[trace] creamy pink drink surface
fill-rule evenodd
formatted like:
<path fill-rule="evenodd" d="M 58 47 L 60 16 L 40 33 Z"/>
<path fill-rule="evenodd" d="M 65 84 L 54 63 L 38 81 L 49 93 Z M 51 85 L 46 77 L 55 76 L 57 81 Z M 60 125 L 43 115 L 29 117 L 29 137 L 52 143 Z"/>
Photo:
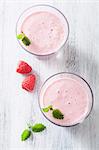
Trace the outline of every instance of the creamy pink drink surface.
<path fill-rule="evenodd" d="M 26 49 L 32 53 L 39 55 L 45 55 L 54 53 L 62 47 L 62 46 L 65 42 L 67 38 L 68 34 L 68 26 L 67 22 L 64 17 L 63 17 L 61 13 L 56 14 L 52 11 L 36 11 L 31 14 L 25 17 L 21 25 L 19 33 L 20 32 L 26 33 L 24 34 L 30 39 L 31 43 L 29 46 L 25 46 L 21 43 Z"/>
<path fill-rule="evenodd" d="M 46 106 L 52 105 L 54 109 L 59 109 L 64 115 L 64 119 L 55 119 L 52 115 L 51 111 L 45 113 L 43 112 L 46 117 L 51 121 L 56 124 L 64 126 L 69 126 L 74 125 L 80 123 L 86 118 L 90 111 L 92 106 L 92 94 L 90 89 L 87 83 L 81 78 L 75 75 L 71 74 L 67 74 L 63 73 L 64 74 L 59 74 L 55 76 L 54 76 L 48 80 L 47 81 L 44 85 L 41 90 L 40 97 L 40 104 L 41 108 L 48 107 Z"/>

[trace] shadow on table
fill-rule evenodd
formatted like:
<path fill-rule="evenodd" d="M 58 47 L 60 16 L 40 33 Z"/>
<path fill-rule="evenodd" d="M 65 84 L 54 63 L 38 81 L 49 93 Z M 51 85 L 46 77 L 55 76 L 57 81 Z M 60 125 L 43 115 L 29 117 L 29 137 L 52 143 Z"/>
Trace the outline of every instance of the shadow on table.
<path fill-rule="evenodd" d="M 87 53 L 87 55 L 83 53 L 83 49 L 82 51 L 76 48 L 75 47 L 68 44 L 66 44 L 63 49 L 62 49 L 56 53 L 52 55 L 48 56 L 39 57 L 37 58 L 41 63 L 42 61 L 42 65 L 44 64 L 46 66 L 46 70 L 48 68 L 53 70 L 53 73 L 57 72 L 66 71 L 76 73 L 80 75 L 81 75 L 86 78 L 88 77 L 88 80 L 92 82 L 93 83 L 95 83 L 97 74 L 99 74 L 99 69 L 98 71 L 99 66 L 95 60 L 94 61 L 94 56 L 91 56 L 93 55 Z"/>
<path fill-rule="evenodd" d="M 73 72 L 77 72 L 78 74 L 79 70 L 78 71 L 79 67 L 78 64 L 79 66 L 77 52 L 75 48 L 71 49 L 71 48 L 68 44 L 64 46 L 65 47 L 61 49 L 56 53 L 48 56 L 38 57 L 36 58 L 43 64 L 41 65 L 45 65 L 47 70 L 48 67 L 51 71 L 51 74 L 53 71 L 53 74 L 50 75 L 52 75 L 58 72 L 66 72 L 64 71 L 68 72 L 66 71 Z"/>

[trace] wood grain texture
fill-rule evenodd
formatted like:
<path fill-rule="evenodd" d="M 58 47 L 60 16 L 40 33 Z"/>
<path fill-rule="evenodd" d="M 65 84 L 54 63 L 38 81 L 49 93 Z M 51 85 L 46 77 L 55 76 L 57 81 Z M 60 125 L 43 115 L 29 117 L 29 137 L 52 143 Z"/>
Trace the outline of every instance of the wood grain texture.
<path fill-rule="evenodd" d="M 69 0 L 26 0 L 22 1 L 18 0 L 1 0 L 0 5 L 0 64 L 0 150 L 98 150 L 99 148 L 99 1 L 86 1 L 74 0 L 70 2 Z M 90 84 L 93 90 L 94 94 L 94 107 L 92 112 L 88 119 L 86 120 L 80 125 L 70 128 L 64 128 L 56 126 L 46 120 L 41 113 L 38 104 L 38 100 L 39 90 L 43 82 L 50 76 L 56 73 L 62 71 L 67 71 L 76 73 L 80 75 L 86 79 Z M 40 3 L 44 3 L 52 5 L 58 8 L 65 14 L 68 19 L 70 26 L 70 34 L 68 42 L 66 46 L 56 55 L 42 59 L 34 57 L 34 56 L 26 52 L 21 48 L 16 39 L 16 32 L 15 34 L 16 23 L 19 16 L 23 11 L 25 9 L 35 4 L 39 4 Z M 38 75 L 38 79 L 36 88 L 34 93 L 30 94 L 21 89 L 21 83 L 24 77 L 16 73 L 15 71 L 17 63 L 21 59 L 26 61 L 30 63 Z M 47 126 L 47 130 L 39 134 L 35 134 L 28 141 L 24 142 L 20 142 L 20 135 L 22 131 L 26 126 L 27 123 L 32 121 L 37 122 L 42 122 Z"/>

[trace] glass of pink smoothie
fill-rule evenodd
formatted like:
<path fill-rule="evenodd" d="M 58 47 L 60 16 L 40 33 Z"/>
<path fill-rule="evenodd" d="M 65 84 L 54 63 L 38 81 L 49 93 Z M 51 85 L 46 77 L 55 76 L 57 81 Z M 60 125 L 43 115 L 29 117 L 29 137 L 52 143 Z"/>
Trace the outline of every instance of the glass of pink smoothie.
<path fill-rule="evenodd" d="M 39 101 L 40 107 L 42 112 L 47 119 L 53 123 L 60 126 L 64 126 L 67 127 L 76 125 L 83 122 L 89 115 L 92 109 L 93 105 L 93 94 L 91 89 L 88 83 L 81 77 L 77 75 L 76 74 L 63 72 L 64 73 L 59 73 L 52 76 L 48 79 L 46 81 L 43 85 L 40 92 Z M 47 106 L 51 106 L 55 109 L 59 109 L 62 113 L 64 116 L 64 118 L 62 119 L 58 119 L 53 117 L 52 112 L 52 110 L 45 112 L 44 113 L 43 108 L 49 107 Z"/>
<path fill-rule="evenodd" d="M 22 41 L 23 40 L 18 40 L 21 46 L 27 51 L 33 54 L 38 56 L 42 56 L 49 55 L 55 53 L 63 47 L 67 40 L 69 35 L 69 25 L 67 20 L 65 16 L 57 9 L 51 6 L 47 5 L 36 5 L 24 11 L 18 20 L 17 25 L 17 35 L 23 33 L 27 36 L 30 41 L 30 43 L 29 45 L 25 45 Z"/>

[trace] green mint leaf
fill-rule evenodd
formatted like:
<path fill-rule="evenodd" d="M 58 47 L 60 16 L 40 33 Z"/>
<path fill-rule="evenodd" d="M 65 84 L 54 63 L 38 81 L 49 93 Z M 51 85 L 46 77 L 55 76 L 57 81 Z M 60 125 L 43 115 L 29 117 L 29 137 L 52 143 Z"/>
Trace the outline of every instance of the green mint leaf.
<path fill-rule="evenodd" d="M 54 109 L 52 113 L 53 117 L 57 119 L 63 119 L 64 117 L 64 116 L 60 110 L 58 109 Z"/>
<path fill-rule="evenodd" d="M 31 42 L 27 36 L 22 32 L 22 33 L 17 35 L 17 39 L 21 40 L 25 46 L 29 46 L 31 43 Z"/>
<path fill-rule="evenodd" d="M 31 126 L 33 132 L 41 132 L 47 127 L 43 125 L 44 124 L 38 123 L 33 126 Z"/>
<path fill-rule="evenodd" d="M 27 38 L 29 37 L 24 36 L 22 40 L 22 41 L 25 46 L 29 46 L 31 43 L 29 39 Z"/>
<path fill-rule="evenodd" d="M 48 112 L 49 110 L 53 110 L 52 105 L 49 106 L 42 109 L 44 112 Z"/>
<path fill-rule="evenodd" d="M 26 129 L 22 132 L 21 137 L 22 142 L 23 141 L 27 140 L 30 136 L 31 135 L 31 131 L 27 129 Z"/>
<path fill-rule="evenodd" d="M 17 39 L 22 40 L 24 38 L 25 34 L 23 33 L 17 35 Z"/>

